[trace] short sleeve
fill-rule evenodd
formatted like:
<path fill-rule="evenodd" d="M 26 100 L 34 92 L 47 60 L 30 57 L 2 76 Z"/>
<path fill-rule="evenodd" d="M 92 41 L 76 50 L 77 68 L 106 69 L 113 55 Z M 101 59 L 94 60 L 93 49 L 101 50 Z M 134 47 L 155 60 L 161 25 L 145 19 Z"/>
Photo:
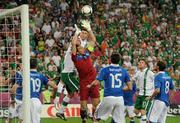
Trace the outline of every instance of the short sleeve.
<path fill-rule="evenodd" d="M 155 89 L 160 88 L 161 87 L 161 83 L 159 79 L 159 78 L 158 74 L 154 79 Z"/>
<path fill-rule="evenodd" d="M 49 81 L 47 77 L 43 75 L 42 76 L 42 80 L 44 85 L 47 85 L 48 81 Z"/>
<path fill-rule="evenodd" d="M 100 71 L 100 72 L 97 77 L 96 79 L 100 81 L 101 81 L 105 80 L 106 72 L 107 72 L 107 68 L 102 68 Z"/>

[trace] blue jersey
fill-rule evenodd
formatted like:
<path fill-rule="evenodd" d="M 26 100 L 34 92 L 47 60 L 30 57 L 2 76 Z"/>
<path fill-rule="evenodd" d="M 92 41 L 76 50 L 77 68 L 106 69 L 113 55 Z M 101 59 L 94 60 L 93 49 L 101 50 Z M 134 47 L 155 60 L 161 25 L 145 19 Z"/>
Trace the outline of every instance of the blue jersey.
<path fill-rule="evenodd" d="M 43 75 L 44 74 L 39 73 L 36 71 L 31 71 L 30 74 L 30 92 L 31 96 L 29 97 L 34 98 L 38 98 L 40 97 L 41 89 L 42 91 L 42 87 L 43 83 L 45 85 L 47 85 L 48 81 L 48 78 Z M 22 75 L 18 73 L 17 72 L 16 78 L 16 82 L 19 86 L 16 91 L 17 95 L 16 96 L 17 99 L 22 100 Z"/>
<path fill-rule="evenodd" d="M 118 65 L 111 64 L 110 66 L 103 68 L 101 70 L 97 78 L 97 80 L 102 81 L 104 80 L 105 84 L 104 82 L 104 97 L 109 96 L 123 96 L 123 90 L 124 84 L 128 82 L 129 80 L 130 82 L 130 78 L 128 73 L 127 70 L 126 70 Z"/>
<path fill-rule="evenodd" d="M 173 80 L 171 78 L 166 72 L 159 72 L 155 77 L 155 89 L 158 89 L 156 88 L 160 89 L 160 93 L 155 97 L 155 99 L 163 101 L 168 107 L 169 103 L 169 90 L 173 90 L 174 88 Z"/>
<path fill-rule="evenodd" d="M 125 106 L 133 106 L 134 104 L 133 97 L 136 91 L 136 85 L 134 81 L 132 85 L 132 90 L 128 91 L 124 91 L 124 97 L 123 95 L 124 99 L 124 102 Z"/>
<path fill-rule="evenodd" d="M 16 72 L 15 77 L 15 82 L 18 86 L 16 90 L 16 97 L 15 98 L 19 100 L 22 100 L 22 77 L 21 72 Z"/>
<path fill-rule="evenodd" d="M 30 86 L 31 94 L 31 98 L 39 98 L 40 97 L 41 89 L 42 91 L 42 87 L 43 83 L 45 85 L 47 85 L 48 81 L 48 78 L 46 77 L 42 74 L 36 71 L 31 71 L 30 74 Z"/>

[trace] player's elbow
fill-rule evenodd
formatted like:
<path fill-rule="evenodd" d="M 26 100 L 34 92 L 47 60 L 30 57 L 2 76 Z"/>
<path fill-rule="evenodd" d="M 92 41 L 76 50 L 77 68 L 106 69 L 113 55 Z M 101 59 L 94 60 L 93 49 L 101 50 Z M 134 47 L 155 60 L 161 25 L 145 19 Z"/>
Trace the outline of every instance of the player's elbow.
<path fill-rule="evenodd" d="M 158 88 L 156 89 L 155 90 L 156 94 L 159 94 L 160 93 L 160 89 Z"/>
<path fill-rule="evenodd" d="M 129 91 L 132 91 L 132 86 L 128 86 Z"/>
<path fill-rule="evenodd" d="M 132 86 L 132 82 L 128 82 L 128 86 L 127 84 L 128 88 L 128 90 L 130 90 L 131 91 L 133 87 Z"/>

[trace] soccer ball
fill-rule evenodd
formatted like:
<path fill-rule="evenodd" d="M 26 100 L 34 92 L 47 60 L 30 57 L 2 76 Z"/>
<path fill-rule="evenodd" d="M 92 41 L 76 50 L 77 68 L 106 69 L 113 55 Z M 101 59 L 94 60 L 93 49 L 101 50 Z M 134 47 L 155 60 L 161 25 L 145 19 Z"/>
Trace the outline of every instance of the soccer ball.
<path fill-rule="evenodd" d="M 92 7 L 89 5 L 84 5 L 81 10 L 82 14 L 85 16 L 90 16 L 92 13 Z"/>

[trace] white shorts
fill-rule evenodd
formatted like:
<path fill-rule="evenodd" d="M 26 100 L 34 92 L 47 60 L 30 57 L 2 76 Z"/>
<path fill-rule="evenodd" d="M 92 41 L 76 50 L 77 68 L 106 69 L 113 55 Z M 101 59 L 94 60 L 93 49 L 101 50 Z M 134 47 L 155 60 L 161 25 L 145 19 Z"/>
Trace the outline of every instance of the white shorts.
<path fill-rule="evenodd" d="M 31 123 L 40 123 L 40 118 L 42 107 L 42 105 L 39 99 L 37 98 L 31 98 L 31 105 L 30 109 L 31 117 Z"/>
<path fill-rule="evenodd" d="M 134 106 L 125 106 L 125 108 L 127 111 L 129 117 L 131 118 L 135 117 L 134 108 Z"/>
<path fill-rule="evenodd" d="M 21 100 L 19 100 L 15 99 L 16 105 L 15 107 L 17 116 L 18 116 L 18 118 L 22 120 L 23 118 L 23 104 Z"/>
<path fill-rule="evenodd" d="M 164 102 L 159 100 L 153 100 L 153 101 L 148 114 L 148 120 L 152 122 L 165 123 L 167 114 L 168 108 Z"/>
<path fill-rule="evenodd" d="M 95 117 L 98 119 L 107 120 L 110 115 L 112 115 L 113 120 L 117 123 L 125 123 L 125 118 L 124 111 L 125 107 L 124 105 L 124 101 L 123 97 L 119 97 L 109 96 L 108 97 L 104 97 L 100 104 L 98 106 L 95 113 Z"/>
<path fill-rule="evenodd" d="M 13 119 L 12 118 L 18 117 L 18 116 L 16 108 L 16 104 L 10 104 L 9 109 L 8 107 L 9 113 L 9 118 Z"/>
<path fill-rule="evenodd" d="M 61 94 L 62 93 L 66 95 L 68 94 L 68 93 L 65 87 L 64 86 L 64 82 L 63 84 L 61 80 L 58 84 L 58 87 L 57 92 Z"/>

